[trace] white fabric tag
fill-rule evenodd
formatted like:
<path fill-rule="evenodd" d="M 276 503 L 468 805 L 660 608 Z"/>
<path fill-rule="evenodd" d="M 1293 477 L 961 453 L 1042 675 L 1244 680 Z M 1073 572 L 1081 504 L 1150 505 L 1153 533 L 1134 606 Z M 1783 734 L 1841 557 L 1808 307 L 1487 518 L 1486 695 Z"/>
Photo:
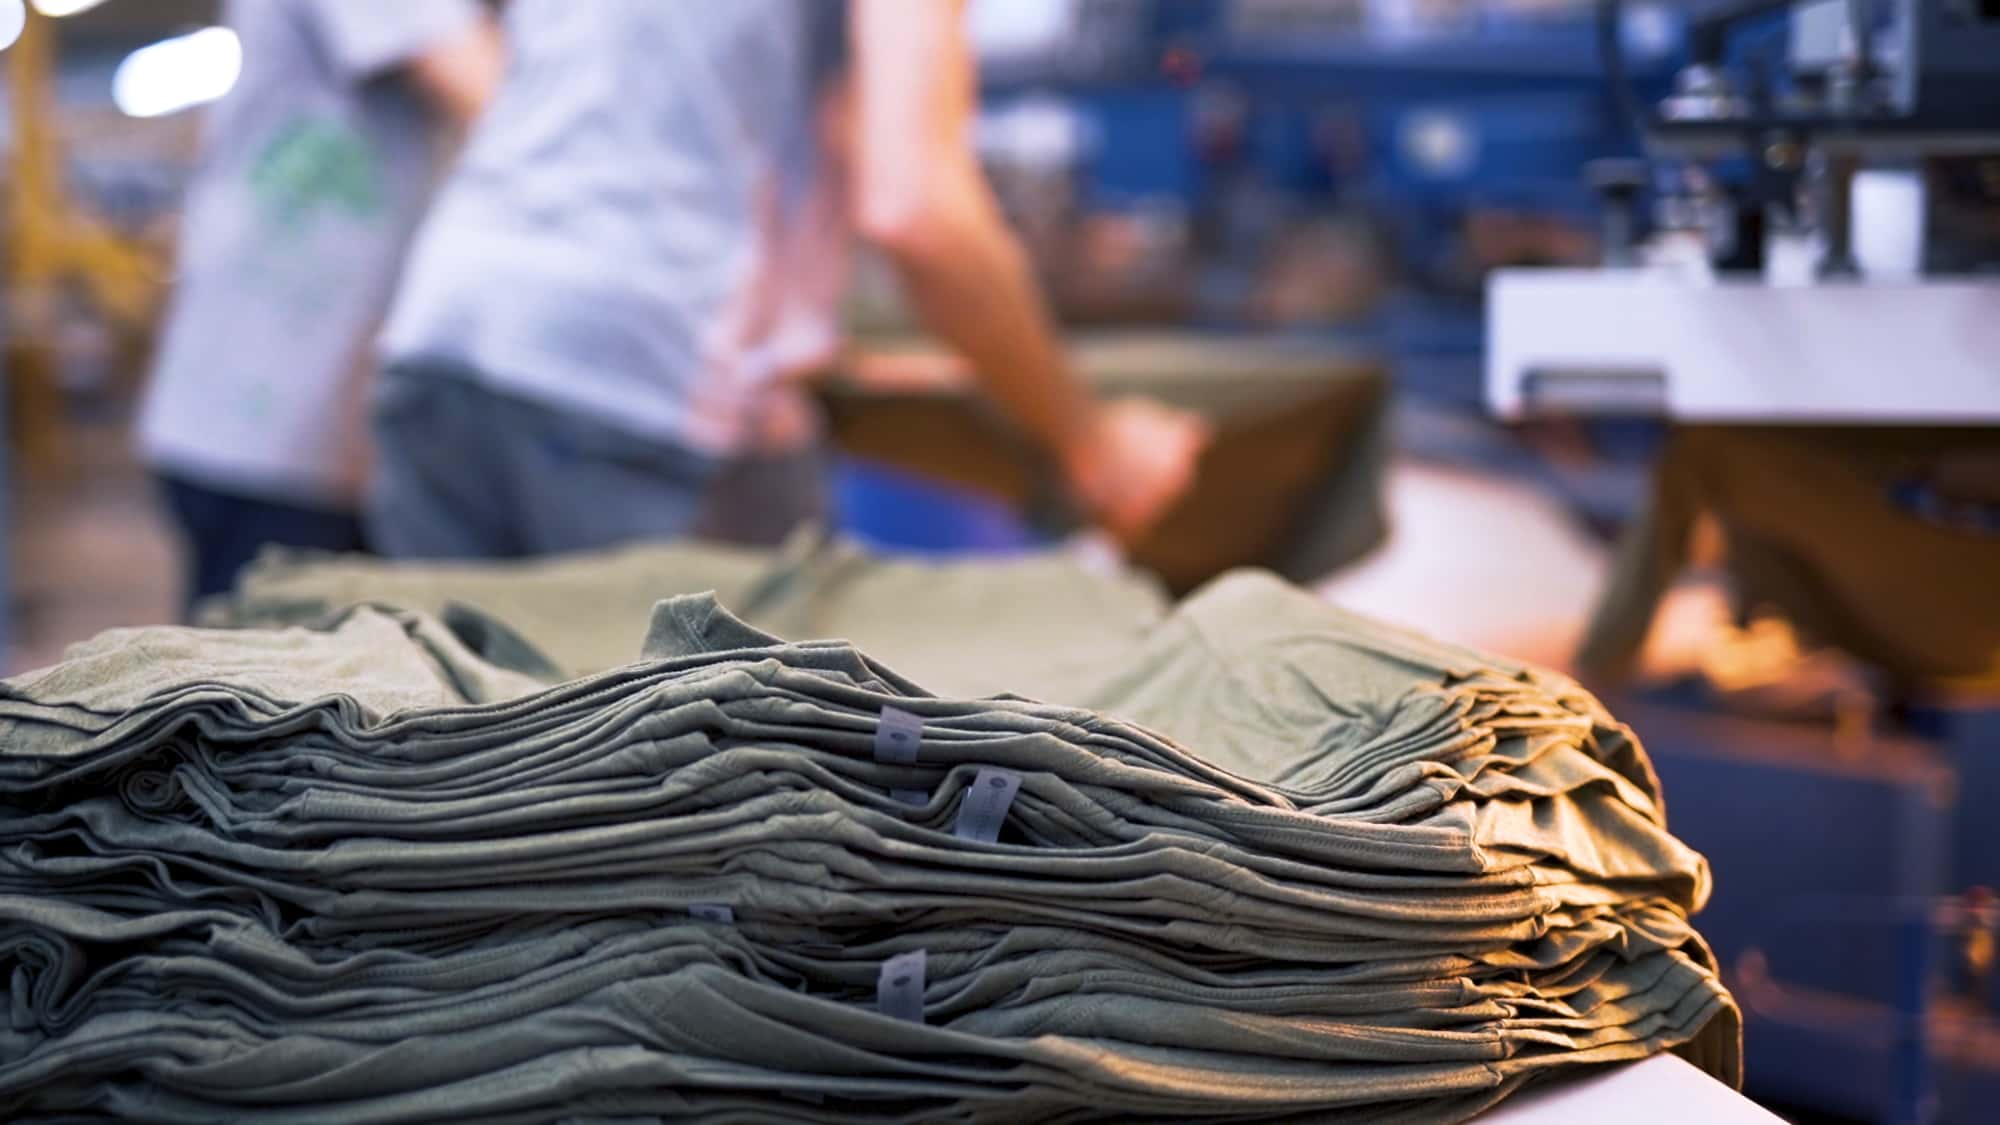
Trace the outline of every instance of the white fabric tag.
<path fill-rule="evenodd" d="M 990 843 L 997 841 L 1003 823 L 1022 782 L 1021 774 L 993 767 L 982 767 L 965 792 L 953 828 L 954 835 L 961 839 Z"/>
<path fill-rule="evenodd" d="M 922 737 L 922 721 L 918 716 L 891 706 L 885 706 L 882 710 L 875 739 L 874 756 L 878 762 L 897 764 L 914 764 L 917 760 Z"/>
<path fill-rule="evenodd" d="M 925 790 L 907 789 L 891 789 L 890 794 L 891 798 L 903 804 L 920 807 L 927 806 L 931 799 L 931 794 Z"/>
<path fill-rule="evenodd" d="M 725 924 L 734 924 L 733 908 L 725 904 L 691 904 L 688 909 L 690 916 L 697 920 Z"/>
<path fill-rule="evenodd" d="M 883 962 L 878 978 L 877 1008 L 882 1014 L 908 1022 L 923 1023 L 926 962 L 926 950 L 917 949 L 891 957 Z"/>

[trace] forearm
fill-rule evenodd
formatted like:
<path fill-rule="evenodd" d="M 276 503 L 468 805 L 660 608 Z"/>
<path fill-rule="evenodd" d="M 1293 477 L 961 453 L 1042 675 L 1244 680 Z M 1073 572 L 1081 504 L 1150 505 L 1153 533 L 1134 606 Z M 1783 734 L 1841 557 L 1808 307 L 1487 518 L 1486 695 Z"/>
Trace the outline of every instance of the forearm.
<path fill-rule="evenodd" d="M 938 220 L 923 238 L 885 247 L 925 328 L 968 359 L 988 392 L 1009 417 L 1066 465 L 1086 442 L 1093 407 L 1090 394 L 1069 368 L 1025 252 L 996 216 L 968 214 Z"/>
<path fill-rule="evenodd" d="M 1054 456 L 1077 500 L 1109 529 L 1127 538 L 1143 534 L 1188 484 L 1206 429 L 1190 417 L 1146 401 L 1098 406 L 1067 364 L 1026 255 L 1005 222 L 970 141 L 976 103 L 975 67 L 963 34 L 962 5 L 941 0 L 854 0 L 850 9 L 855 61 L 852 86 L 831 103 L 828 124 L 835 151 L 848 155 L 857 228 L 896 264 L 925 326 L 970 361 L 994 401 Z"/>

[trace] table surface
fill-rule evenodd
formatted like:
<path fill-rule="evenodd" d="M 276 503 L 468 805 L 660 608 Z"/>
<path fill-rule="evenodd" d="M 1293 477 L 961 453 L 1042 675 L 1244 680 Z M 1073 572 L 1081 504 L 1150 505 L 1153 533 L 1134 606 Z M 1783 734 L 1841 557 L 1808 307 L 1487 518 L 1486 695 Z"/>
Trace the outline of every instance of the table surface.
<path fill-rule="evenodd" d="M 1578 1079 L 1541 1086 L 1512 1099 L 1476 1119 L 1480 1125 L 1576 1125 L 1583 1122 L 1618 1122 L 1622 1125 L 1680 1125 L 1694 1120 L 1712 1125 L 1782 1125 L 1782 1120 L 1676 1056 L 1661 1055 Z"/>

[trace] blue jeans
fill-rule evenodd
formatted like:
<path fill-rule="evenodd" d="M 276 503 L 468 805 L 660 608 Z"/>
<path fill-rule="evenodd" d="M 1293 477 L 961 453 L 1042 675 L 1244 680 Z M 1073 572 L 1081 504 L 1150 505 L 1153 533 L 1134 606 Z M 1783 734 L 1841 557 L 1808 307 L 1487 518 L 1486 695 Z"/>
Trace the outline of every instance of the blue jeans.
<path fill-rule="evenodd" d="M 618 428 L 590 416 L 489 390 L 478 373 L 423 363 L 392 364 L 377 391 L 373 422 L 378 458 L 366 517 L 371 539 L 383 554 L 397 558 L 509 558 L 591 550 L 629 542 L 690 536 L 751 545 L 776 545 L 797 523 L 822 517 L 825 507 L 821 455 L 816 448 L 782 456 L 721 459 Z"/>
<path fill-rule="evenodd" d="M 201 598 L 222 594 L 233 588 L 238 574 L 267 545 L 349 552 L 364 550 L 365 541 L 359 517 L 353 513 L 269 500 L 219 490 L 163 473 L 158 482 L 189 547 L 189 572 L 186 594 L 188 608 Z"/>

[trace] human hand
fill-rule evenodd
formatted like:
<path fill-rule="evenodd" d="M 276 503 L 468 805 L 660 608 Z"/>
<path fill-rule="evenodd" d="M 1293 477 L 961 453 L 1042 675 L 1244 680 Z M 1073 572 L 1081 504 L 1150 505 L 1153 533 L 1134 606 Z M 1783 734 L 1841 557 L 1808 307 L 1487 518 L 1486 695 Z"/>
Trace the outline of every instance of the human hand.
<path fill-rule="evenodd" d="M 1148 399 L 1128 398 L 1096 406 L 1090 422 L 1079 431 L 1079 440 L 1063 456 L 1064 468 L 1072 489 L 1094 518 L 1122 543 L 1133 544 L 1154 527 L 1192 483 L 1200 455 L 1211 437 L 1207 424 L 1196 415 Z"/>

